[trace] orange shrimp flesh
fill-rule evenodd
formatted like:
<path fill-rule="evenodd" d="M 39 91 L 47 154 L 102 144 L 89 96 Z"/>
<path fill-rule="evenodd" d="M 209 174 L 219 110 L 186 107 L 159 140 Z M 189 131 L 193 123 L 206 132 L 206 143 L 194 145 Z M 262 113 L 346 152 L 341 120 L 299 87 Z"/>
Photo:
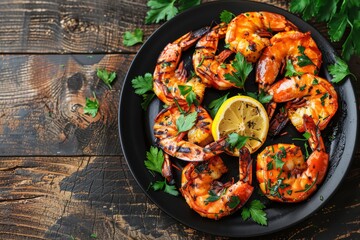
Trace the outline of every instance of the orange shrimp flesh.
<path fill-rule="evenodd" d="M 212 119 L 205 109 L 200 106 L 193 105 L 186 110 L 189 115 L 189 113 L 198 112 L 194 126 L 190 130 L 180 133 L 177 126 L 177 120 L 180 116 L 182 114 L 177 106 L 171 106 L 161 111 L 160 112 L 155 119 L 155 123 L 153 127 L 156 144 L 171 156 L 187 161 L 201 161 L 206 160 L 222 152 L 226 143 L 224 138 L 216 142 L 213 142 L 213 138 L 211 132 Z"/>
<path fill-rule="evenodd" d="M 304 33 L 296 31 L 290 31 L 286 32 L 282 32 L 278 33 L 270 39 L 271 44 L 265 48 L 257 64 L 256 71 L 256 81 L 259 85 L 259 89 L 263 89 L 265 92 L 274 83 L 283 65 L 290 61 L 296 71 L 302 73 L 310 73 L 316 75 L 320 68 L 322 61 L 322 55 L 315 42 L 311 37 L 310 32 Z"/>
<path fill-rule="evenodd" d="M 168 105 L 174 104 L 174 100 L 175 98 L 180 105 L 187 105 L 185 96 L 181 95 L 179 88 L 179 85 L 184 85 L 192 88 L 192 91 L 196 94 L 196 98 L 199 103 L 202 101 L 205 89 L 205 85 L 201 81 L 201 79 L 195 76 L 188 80 L 186 69 L 185 71 L 183 64 L 179 64 L 183 51 L 194 45 L 199 38 L 208 31 L 208 26 L 197 31 L 188 33 L 166 46 L 158 58 L 156 66 L 153 75 L 153 88 L 154 92 L 161 101 Z"/>
<path fill-rule="evenodd" d="M 269 38 L 271 37 L 273 32 L 279 32 L 293 30 L 297 29 L 297 27 L 283 16 L 275 13 L 265 12 L 246 12 L 235 17 L 229 24 L 226 34 L 225 41 L 233 52 L 240 52 L 246 59 L 249 62 L 255 63 L 259 58 L 264 48 L 270 44 Z"/>
<path fill-rule="evenodd" d="M 288 102 L 285 107 L 290 120 L 299 132 L 304 132 L 305 128 L 303 118 L 304 115 L 308 115 L 312 117 L 320 129 L 320 130 L 324 130 L 338 109 L 338 99 L 336 91 L 330 82 L 320 77 L 309 74 L 304 74 L 301 76 L 297 76 L 283 79 L 272 85 L 268 92 L 271 96 L 272 94 L 274 103 Z"/>
<path fill-rule="evenodd" d="M 311 117 L 305 115 L 304 119 L 306 130 L 312 136 L 308 139 L 312 152 L 306 162 L 299 146 L 292 144 L 283 144 L 281 143 L 266 147 L 257 157 L 256 169 L 256 175 L 262 192 L 271 200 L 282 202 L 298 202 L 303 201 L 316 191 L 317 187 L 324 180 L 328 166 L 329 156 L 325 151 L 324 143 L 321 137 L 320 132 Z"/>
<path fill-rule="evenodd" d="M 236 86 L 233 83 L 225 79 L 225 74 L 233 72 L 234 68 L 229 64 L 224 63 L 229 56 L 233 54 L 233 52 L 229 50 L 223 50 L 220 54 L 216 55 L 218 47 L 219 40 L 225 37 L 227 25 L 223 23 L 216 26 L 208 33 L 201 38 L 197 43 L 195 47 L 195 51 L 193 55 L 193 66 L 196 73 L 208 87 L 212 87 L 222 91 Z"/>
<path fill-rule="evenodd" d="M 180 191 L 184 197 L 188 205 L 195 211 L 203 217 L 217 220 L 231 214 L 243 206 L 250 197 L 253 191 L 253 186 L 251 186 L 252 173 L 252 167 L 250 154 L 248 148 L 242 148 L 239 160 L 239 180 L 234 183 L 231 181 L 226 183 L 222 183 L 218 181 L 221 176 L 228 171 L 228 170 L 221 158 L 218 156 L 213 157 L 206 161 L 202 162 L 193 162 L 186 165 L 182 172 L 181 186 Z"/>

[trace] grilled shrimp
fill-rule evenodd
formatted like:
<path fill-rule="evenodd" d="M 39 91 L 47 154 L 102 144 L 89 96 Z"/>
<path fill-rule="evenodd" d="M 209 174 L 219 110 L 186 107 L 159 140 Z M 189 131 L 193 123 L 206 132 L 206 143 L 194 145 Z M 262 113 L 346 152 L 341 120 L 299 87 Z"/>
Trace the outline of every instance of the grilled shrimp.
<path fill-rule="evenodd" d="M 273 96 L 274 103 L 287 102 L 286 106 L 285 106 L 289 119 L 299 132 L 304 132 L 305 128 L 303 118 L 304 115 L 308 115 L 312 117 L 320 130 L 324 130 L 338 109 L 338 99 L 336 91 L 330 82 L 320 77 L 309 74 L 304 74 L 301 76 L 297 76 L 283 79 L 272 85 L 268 92 L 268 93 Z"/>
<path fill-rule="evenodd" d="M 172 105 L 175 98 L 180 105 L 185 105 L 186 103 L 185 97 L 180 94 L 179 85 L 185 85 L 192 88 L 192 90 L 196 95 L 197 101 L 201 104 L 206 86 L 201 81 L 201 79 L 195 76 L 190 79 L 187 78 L 187 72 L 184 68 L 183 63 L 179 64 L 183 52 L 196 43 L 199 38 L 208 31 L 207 27 L 196 31 L 188 33 L 166 46 L 158 58 L 153 76 L 153 89 L 158 98 L 167 105 Z"/>
<path fill-rule="evenodd" d="M 213 142 L 213 138 L 211 132 L 212 119 L 205 109 L 200 106 L 198 107 L 193 105 L 187 109 L 185 108 L 188 114 L 196 112 L 197 114 L 196 120 L 194 125 L 190 130 L 182 132 L 178 131 L 177 121 L 182 114 L 177 106 L 173 105 L 161 111 L 155 119 L 155 123 L 153 128 L 155 137 L 156 144 L 171 156 L 187 161 L 201 161 L 206 160 L 224 151 L 226 143 L 224 138 L 216 142 Z"/>
<path fill-rule="evenodd" d="M 236 86 L 229 81 L 225 79 L 225 74 L 234 71 L 233 67 L 229 64 L 225 64 L 224 62 L 233 52 L 229 50 L 224 50 L 218 55 L 216 55 L 219 40 L 225 37 L 227 25 L 223 23 L 216 26 L 208 33 L 201 38 L 197 43 L 195 47 L 195 51 L 193 55 L 193 66 L 196 73 L 208 87 L 213 87 L 220 90 L 224 90 Z"/>
<path fill-rule="evenodd" d="M 278 33 L 271 38 L 269 46 L 265 48 L 257 64 L 256 71 L 256 81 L 259 85 L 259 89 L 267 90 L 274 82 L 279 73 L 282 65 L 284 67 L 289 60 L 297 72 L 306 73 L 310 73 L 316 75 L 320 68 L 322 61 L 322 55 L 315 42 L 311 37 L 310 32 L 304 33 L 296 31 L 289 31 L 287 32 L 282 32 Z"/>
<path fill-rule="evenodd" d="M 181 186 L 180 190 L 189 206 L 203 217 L 214 219 L 219 219 L 234 212 L 243 206 L 250 197 L 253 191 L 253 186 L 251 186 L 252 174 L 252 167 L 250 154 L 248 149 L 244 147 L 240 150 L 239 167 L 239 180 L 233 184 L 233 180 L 226 183 L 222 183 L 217 180 L 228 171 L 227 168 L 220 157 L 218 156 L 213 157 L 206 161 L 200 162 L 192 162 L 185 166 L 182 172 Z"/>
<path fill-rule="evenodd" d="M 324 143 L 321 137 L 320 131 L 315 124 L 311 117 L 304 115 L 304 121 L 306 130 L 312 136 L 308 139 L 312 152 L 306 162 L 299 146 L 292 144 L 281 144 L 281 143 L 266 147 L 257 157 L 257 166 L 256 175 L 262 191 L 269 199 L 280 202 L 299 202 L 305 200 L 316 190 L 318 185 L 322 182 L 326 174 L 329 159 L 329 155 L 325 151 Z"/>
<path fill-rule="evenodd" d="M 271 37 L 273 32 L 277 32 L 293 30 L 297 29 L 297 27 L 283 16 L 278 14 L 267 12 L 246 12 L 237 16 L 229 23 L 226 34 L 225 41 L 233 52 L 240 52 L 246 59 L 249 62 L 255 63 L 261 55 L 263 49 L 270 44 L 269 38 Z"/>

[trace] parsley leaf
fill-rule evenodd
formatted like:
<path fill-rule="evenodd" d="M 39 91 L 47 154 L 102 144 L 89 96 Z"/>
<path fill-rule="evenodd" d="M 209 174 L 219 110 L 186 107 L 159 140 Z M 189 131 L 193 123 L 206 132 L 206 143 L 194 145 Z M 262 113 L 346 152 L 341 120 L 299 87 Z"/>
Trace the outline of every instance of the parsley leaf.
<path fill-rule="evenodd" d="M 150 0 L 147 2 L 147 6 L 151 8 L 150 9 L 147 13 L 145 20 L 146 25 L 147 24 L 154 23 L 158 23 L 163 20 L 169 20 L 175 16 L 177 14 L 193 6 L 198 5 L 199 5 L 201 1 L 199 0 Z"/>
<path fill-rule="evenodd" d="M 227 99 L 229 94 L 228 92 L 227 94 L 217 99 L 216 99 L 209 103 L 208 108 L 209 108 L 209 112 L 212 118 L 214 118 L 220 107 Z"/>
<path fill-rule="evenodd" d="M 141 104 L 142 108 L 145 110 L 146 110 L 151 101 L 154 97 L 155 95 L 153 91 L 153 78 L 151 73 L 147 73 L 143 76 L 138 76 L 133 79 L 132 80 L 132 86 L 135 90 L 135 93 L 142 96 L 143 97 L 143 101 Z"/>
<path fill-rule="evenodd" d="M 246 205 L 246 207 L 243 207 L 241 215 L 242 215 L 242 219 L 245 221 L 251 217 L 253 219 L 252 220 L 261 225 L 267 225 L 267 215 L 265 211 L 263 209 L 266 207 L 258 200 L 253 200 L 251 203 Z"/>
<path fill-rule="evenodd" d="M 112 89 L 111 84 L 116 77 L 116 72 L 109 72 L 105 69 L 101 70 L 102 69 L 97 69 L 97 76 L 111 89 Z"/>
<path fill-rule="evenodd" d="M 198 102 L 196 98 L 196 95 L 192 89 L 192 86 L 186 85 L 178 85 L 179 91 L 180 89 L 180 94 L 186 97 L 186 101 L 188 104 L 188 106 L 190 106 L 194 103 L 196 105 L 198 105 Z"/>
<path fill-rule="evenodd" d="M 231 21 L 235 16 L 234 14 L 229 11 L 225 10 L 223 10 L 220 14 L 220 20 L 223 22 L 227 23 L 227 24 L 231 22 Z"/>
<path fill-rule="evenodd" d="M 289 58 L 286 62 L 286 68 L 285 66 L 286 71 L 285 73 L 285 77 L 300 76 L 304 73 L 300 72 L 297 72 L 294 67 L 291 60 Z"/>
<path fill-rule="evenodd" d="M 246 141 L 250 138 L 246 136 L 242 136 L 236 133 L 232 133 L 230 134 L 229 134 L 227 139 L 226 140 L 229 145 L 229 149 L 232 151 L 235 149 L 233 148 L 241 149 L 244 145 L 245 147 Z"/>
<path fill-rule="evenodd" d="M 242 54 L 238 53 L 236 53 L 234 61 L 233 59 L 232 65 L 236 71 L 231 74 L 227 73 L 224 76 L 226 80 L 228 80 L 233 83 L 238 87 L 240 88 L 244 88 L 245 81 L 248 76 L 252 70 L 253 68 L 252 64 L 247 62 L 245 58 Z"/>
<path fill-rule="evenodd" d="M 185 114 L 181 114 L 179 118 L 176 120 L 176 124 L 178 132 L 178 133 L 185 132 L 191 129 L 194 125 L 197 118 L 197 112 L 195 111 L 185 116 Z"/>
<path fill-rule="evenodd" d="M 97 115 L 99 107 L 99 103 L 94 92 L 93 93 L 94 100 L 92 100 L 88 98 L 86 98 L 86 103 L 84 109 L 83 107 L 84 114 L 88 114 L 92 116 L 93 118 Z"/>
<path fill-rule="evenodd" d="M 153 87 L 153 78 L 151 73 L 147 73 L 143 76 L 138 76 L 133 79 L 132 80 L 132 86 L 135 90 L 135 93 L 139 95 L 141 95 L 149 91 L 152 91 Z"/>
<path fill-rule="evenodd" d="M 137 28 L 132 32 L 126 30 L 123 36 L 123 44 L 126 46 L 132 46 L 138 43 L 142 43 L 143 41 L 143 31 L 141 29 Z"/>
<path fill-rule="evenodd" d="M 300 45 L 299 47 L 298 45 L 298 49 L 301 54 L 300 56 L 297 56 L 298 64 L 301 68 L 302 67 L 309 65 L 314 65 L 310 58 L 306 55 L 304 51 L 305 51 L 305 47 L 304 47 Z"/>
<path fill-rule="evenodd" d="M 179 193 L 174 185 L 171 185 L 167 184 L 166 179 L 163 181 L 157 181 L 153 183 L 151 183 L 151 188 L 155 191 L 163 190 L 165 192 L 169 194 L 174 196 L 178 196 L 179 194 Z"/>
<path fill-rule="evenodd" d="M 331 65 L 328 66 L 328 70 L 329 72 L 333 77 L 331 81 L 335 83 L 338 83 L 343 80 L 346 76 L 351 75 L 355 77 L 356 78 L 350 71 L 348 66 L 345 61 L 344 61 L 340 58 L 336 56 L 336 60 L 335 64 Z"/>
<path fill-rule="evenodd" d="M 231 209 L 233 209 L 237 207 L 240 203 L 240 198 L 237 196 L 232 196 L 231 195 L 230 200 L 227 204 Z"/>
<path fill-rule="evenodd" d="M 162 167 L 164 160 L 164 155 L 162 150 L 155 147 L 151 146 L 149 152 L 146 152 L 147 161 L 146 159 L 144 162 L 144 163 L 147 168 L 148 169 L 152 171 L 158 172 L 158 173 L 162 174 Z"/>
<path fill-rule="evenodd" d="M 281 160 L 286 157 L 286 151 L 284 147 L 279 147 L 280 151 L 277 152 L 273 157 L 275 161 L 275 168 L 278 169 L 278 168 L 282 169 L 282 168 L 285 163 Z"/>
<path fill-rule="evenodd" d="M 219 200 L 221 195 L 217 195 L 213 190 L 209 190 L 209 197 L 204 200 L 205 205 L 206 205 L 211 202 L 215 202 L 215 201 Z"/>
<path fill-rule="evenodd" d="M 246 94 L 251 97 L 258 100 L 259 102 L 263 104 L 268 103 L 272 100 L 273 96 L 271 95 L 267 95 L 263 89 L 262 89 L 259 94 L 258 94 L 254 92 L 247 92 Z"/>

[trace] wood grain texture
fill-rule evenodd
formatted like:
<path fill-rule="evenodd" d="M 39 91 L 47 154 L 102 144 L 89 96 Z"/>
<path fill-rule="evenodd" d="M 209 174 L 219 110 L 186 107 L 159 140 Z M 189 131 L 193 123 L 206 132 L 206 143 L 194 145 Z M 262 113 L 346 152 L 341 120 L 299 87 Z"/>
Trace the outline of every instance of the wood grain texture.
<path fill-rule="evenodd" d="M 91 55 L 87 56 L 75 55 L 2 55 L 0 60 L 0 155 L 54 155 L 103 154 L 112 155 L 120 153 L 119 148 L 117 121 L 118 104 L 121 87 L 127 69 L 133 57 L 132 55 Z M 86 98 L 92 98 L 94 91 L 100 103 L 100 113 L 94 118 L 83 113 Z M 117 72 L 117 77 L 111 90 L 95 75 L 98 68 Z"/>

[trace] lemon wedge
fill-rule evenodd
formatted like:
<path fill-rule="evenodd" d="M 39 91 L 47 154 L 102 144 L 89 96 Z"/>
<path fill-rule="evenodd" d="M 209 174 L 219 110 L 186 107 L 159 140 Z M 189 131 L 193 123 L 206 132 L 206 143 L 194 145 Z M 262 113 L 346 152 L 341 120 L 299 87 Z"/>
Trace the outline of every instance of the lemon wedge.
<path fill-rule="evenodd" d="M 249 150 L 251 154 L 262 146 L 266 139 L 269 127 L 269 119 L 266 110 L 260 102 L 253 98 L 246 96 L 235 96 L 226 100 L 219 109 L 213 121 L 212 128 L 212 133 L 214 140 L 217 140 L 232 133 L 236 133 L 242 136 L 249 137 L 245 145 Z M 235 148 L 231 151 L 226 151 L 233 156 L 239 156 L 239 149 Z"/>

